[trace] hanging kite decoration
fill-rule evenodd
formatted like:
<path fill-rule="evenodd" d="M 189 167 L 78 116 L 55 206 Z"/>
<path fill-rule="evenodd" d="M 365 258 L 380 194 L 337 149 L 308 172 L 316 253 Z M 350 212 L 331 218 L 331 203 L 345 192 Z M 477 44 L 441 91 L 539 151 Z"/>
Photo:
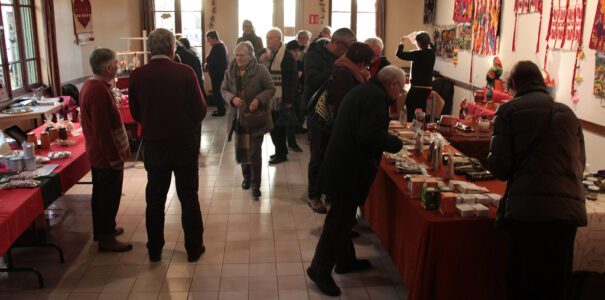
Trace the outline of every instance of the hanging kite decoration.
<path fill-rule="evenodd" d="M 538 53 L 540 44 L 540 38 L 542 23 L 542 18 L 543 0 L 515 0 L 515 17 L 514 26 L 512 47 L 512 51 L 515 51 L 516 38 L 517 24 L 517 19 L 519 14 L 535 13 L 539 13 L 540 18 L 539 22 L 538 33 L 538 40 L 536 48 L 536 53 Z"/>
<path fill-rule="evenodd" d="M 496 55 L 499 41 L 499 24 L 501 4 L 501 0 L 475 0 L 475 11 L 473 19 L 473 53 L 484 55 Z"/>
<path fill-rule="evenodd" d="M 473 11 L 473 0 L 456 0 L 454 6 L 454 11 L 453 20 L 454 22 L 463 23 L 467 23 L 472 21 Z"/>
<path fill-rule="evenodd" d="M 577 103 L 580 99 L 576 95 L 575 84 L 583 81 L 580 75 L 576 76 L 579 72 L 580 66 L 579 60 L 583 59 L 584 55 L 582 47 L 582 37 L 584 22 L 586 4 L 586 0 L 558 0 L 555 4 L 555 0 L 551 0 L 551 16 L 547 35 L 546 39 L 547 43 L 544 66 L 547 67 L 547 60 L 549 48 L 561 49 L 575 51 L 576 53 L 571 84 L 571 90 L 572 102 Z"/>
<path fill-rule="evenodd" d="M 589 48 L 599 51 L 605 51 L 605 0 L 599 0 L 597 7 L 596 13 L 593 26 L 590 40 L 589 44 Z"/>

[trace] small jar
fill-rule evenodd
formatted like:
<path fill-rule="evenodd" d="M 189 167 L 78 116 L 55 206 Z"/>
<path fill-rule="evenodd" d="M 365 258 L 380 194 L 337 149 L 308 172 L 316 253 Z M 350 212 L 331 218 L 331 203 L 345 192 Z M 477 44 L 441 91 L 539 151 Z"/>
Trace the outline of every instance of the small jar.
<path fill-rule="evenodd" d="M 68 136 L 67 134 L 67 130 L 64 126 L 60 126 L 58 130 L 58 135 L 60 139 L 65 140 L 66 140 Z"/>
<path fill-rule="evenodd" d="M 490 126 L 491 125 L 490 120 L 484 117 L 484 118 L 479 119 L 477 124 L 480 132 L 489 132 Z"/>
<path fill-rule="evenodd" d="M 599 191 L 600 190 L 598 186 L 594 185 L 589 185 L 586 190 L 587 194 L 587 199 L 592 200 L 597 200 Z"/>
<path fill-rule="evenodd" d="M 20 156 L 16 157 L 11 158 L 12 170 L 12 171 L 16 172 L 20 172 L 24 170 L 24 166 L 22 157 Z"/>
<path fill-rule="evenodd" d="M 27 134 L 27 142 L 29 143 L 33 143 L 31 144 L 37 145 L 37 137 L 35 133 L 33 132 L 31 132 Z"/>
<path fill-rule="evenodd" d="M 53 141 L 57 140 L 58 138 L 59 140 L 59 134 L 57 129 L 55 128 L 51 128 L 49 131 L 50 136 L 50 140 Z"/>
<path fill-rule="evenodd" d="M 40 134 L 41 146 L 42 149 L 49 149 L 51 141 L 50 140 L 50 136 L 48 132 L 44 132 Z"/>

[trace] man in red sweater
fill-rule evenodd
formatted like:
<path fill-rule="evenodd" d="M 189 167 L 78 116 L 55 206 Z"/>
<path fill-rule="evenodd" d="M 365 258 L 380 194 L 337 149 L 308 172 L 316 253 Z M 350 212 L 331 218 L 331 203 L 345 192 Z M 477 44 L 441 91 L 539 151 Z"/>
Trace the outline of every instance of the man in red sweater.
<path fill-rule="evenodd" d="M 150 261 L 161 261 L 161 253 L 165 242 L 163 232 L 165 203 L 173 172 L 175 177 L 177 194 L 182 207 L 182 224 L 189 263 L 197 261 L 205 249 L 203 242 L 203 229 L 201 213 L 198 197 L 198 163 L 201 123 L 208 111 L 202 95 L 196 75 L 191 67 L 173 61 L 175 50 L 175 37 L 170 31 L 160 28 L 155 30 L 149 35 L 148 42 L 152 57 L 149 63 L 133 71 L 129 80 L 129 96 L 130 110 L 134 119 L 142 125 L 142 136 L 144 144 L 144 164 L 148 174 L 148 180 L 146 188 L 146 224 L 148 239 L 147 245 Z"/>
<path fill-rule="evenodd" d="M 121 197 L 124 167 L 124 162 L 130 155 L 129 145 L 125 129 L 119 112 L 110 89 L 109 83 L 114 79 L 118 68 L 115 51 L 104 48 L 94 49 L 91 54 L 89 60 L 94 75 L 84 83 L 80 95 L 81 117 L 81 124 L 85 138 L 87 155 L 91 165 L 93 187 L 91 203 L 93 223 L 93 233 L 94 239 L 99 241 L 98 250 L 103 251 L 112 251 L 119 252 L 131 250 L 133 245 L 117 241 L 115 236 L 122 234 L 124 230 L 116 226 L 115 218 L 117 214 Z"/>

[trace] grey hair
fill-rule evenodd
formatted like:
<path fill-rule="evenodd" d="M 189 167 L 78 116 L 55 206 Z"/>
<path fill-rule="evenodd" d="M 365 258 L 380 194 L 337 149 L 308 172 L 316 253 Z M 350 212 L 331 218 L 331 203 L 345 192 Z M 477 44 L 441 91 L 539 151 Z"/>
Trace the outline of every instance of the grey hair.
<path fill-rule="evenodd" d="M 380 38 L 376 37 L 372 37 L 365 40 L 365 43 L 372 47 L 372 46 L 376 45 L 380 47 L 380 49 L 384 49 L 384 44 L 382 40 Z"/>
<path fill-rule="evenodd" d="M 402 82 L 405 80 L 406 74 L 404 70 L 397 66 L 391 65 L 385 67 L 380 71 L 378 72 L 376 76 L 378 80 L 384 84 L 389 83 L 395 80 Z"/>
<path fill-rule="evenodd" d="M 305 30 L 299 30 L 297 34 L 297 39 L 305 38 L 311 39 L 312 35 L 313 34 L 309 31 Z"/>
<path fill-rule="evenodd" d="M 176 39 L 174 34 L 170 31 L 166 29 L 162 28 L 158 28 L 151 32 L 148 38 L 148 46 L 152 56 L 157 55 L 172 55 L 172 52 L 175 47 Z"/>
<path fill-rule="evenodd" d="M 248 56 L 253 59 L 255 58 L 254 49 L 252 43 L 249 41 L 243 41 L 239 43 L 238 43 L 235 48 L 234 50 L 234 54 L 240 49 L 244 49 L 247 53 Z"/>
<path fill-rule="evenodd" d="M 274 27 L 268 31 L 267 34 L 267 35 L 272 32 L 276 32 L 279 33 L 280 37 L 280 41 L 283 41 L 283 34 L 280 28 L 276 27 Z"/>
<path fill-rule="evenodd" d="M 242 26 L 243 29 L 244 24 L 248 23 L 252 28 L 253 33 L 255 30 L 255 28 L 251 21 L 249 19 L 245 19 L 244 21 L 243 19 Z"/>
<path fill-rule="evenodd" d="M 99 75 L 103 75 L 106 64 L 116 57 L 116 52 L 110 49 L 106 48 L 97 48 L 90 54 L 89 59 L 89 63 L 94 74 Z"/>
<path fill-rule="evenodd" d="M 343 43 L 348 43 L 357 41 L 356 35 L 355 34 L 351 29 L 347 28 L 340 28 L 334 32 L 331 38 L 331 42 L 340 41 Z"/>
<path fill-rule="evenodd" d="M 332 32 L 332 28 L 330 26 L 326 26 L 322 28 L 319 34 L 321 35 L 322 33 L 326 32 L 330 32 L 330 33 Z"/>

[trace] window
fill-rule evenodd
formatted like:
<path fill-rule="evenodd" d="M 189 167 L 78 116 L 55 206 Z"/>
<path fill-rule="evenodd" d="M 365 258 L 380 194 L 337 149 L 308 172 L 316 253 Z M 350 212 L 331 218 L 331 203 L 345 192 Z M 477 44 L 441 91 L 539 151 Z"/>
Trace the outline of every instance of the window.
<path fill-rule="evenodd" d="M 273 0 L 258 0 L 254 1 L 246 0 L 239 0 L 239 24 L 238 22 L 239 29 L 239 36 L 243 36 L 242 22 L 247 19 L 251 21 L 255 29 L 255 34 L 264 40 L 263 44 L 266 45 L 265 37 L 267 32 L 274 27 L 273 20 Z"/>
<path fill-rule="evenodd" d="M 203 30 L 202 13 L 202 0 L 154 0 L 154 9 L 155 27 L 168 29 L 177 34 L 181 34 L 189 40 L 192 47 L 196 49 L 198 56 L 203 57 L 204 34 Z"/>
<path fill-rule="evenodd" d="M 297 4 L 297 0 L 283 0 L 284 2 L 284 44 L 296 38 L 296 15 L 297 13 L 296 8 Z"/>
<path fill-rule="evenodd" d="M 331 3 L 331 27 L 335 30 L 344 27 L 349 28 L 355 32 L 357 37 L 357 40 L 362 41 L 368 38 L 376 36 L 376 0 L 333 0 Z"/>
<path fill-rule="evenodd" d="M 40 75 L 40 65 L 39 52 L 37 43 L 36 26 L 34 14 L 34 5 L 33 0 L 0 0 L 0 21 L 4 29 L 1 31 L 0 46 L 2 62 L 2 68 L 0 68 L 0 80 L 6 96 L 11 97 L 17 96 L 31 91 L 35 88 L 41 85 Z"/>

